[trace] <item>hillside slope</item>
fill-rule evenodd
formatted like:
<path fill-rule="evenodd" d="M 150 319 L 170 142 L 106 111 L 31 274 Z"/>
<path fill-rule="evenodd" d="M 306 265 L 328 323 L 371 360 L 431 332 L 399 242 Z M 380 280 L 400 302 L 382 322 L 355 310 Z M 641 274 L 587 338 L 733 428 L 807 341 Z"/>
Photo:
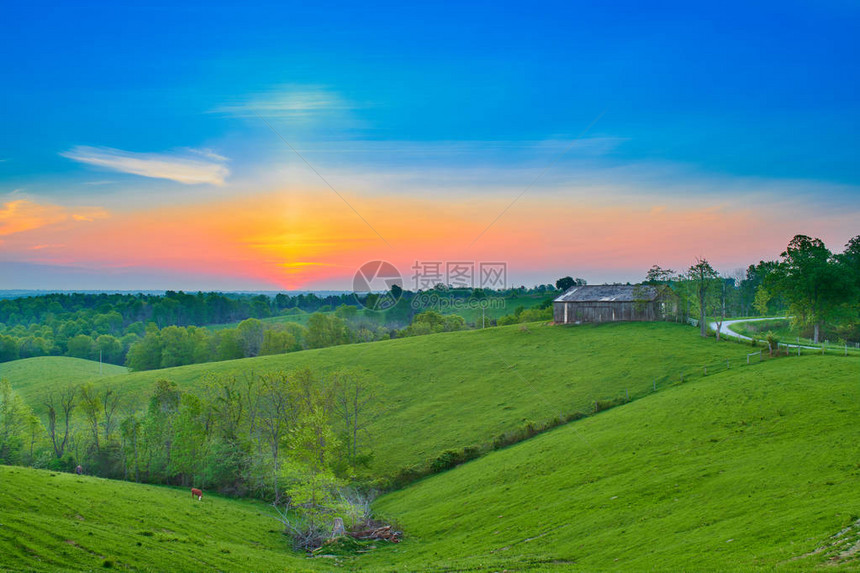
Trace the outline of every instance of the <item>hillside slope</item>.
<path fill-rule="evenodd" d="M 99 362 L 71 357 L 48 356 L 16 360 L 10 362 L 0 363 L 0 379 L 7 379 L 15 390 L 35 409 L 41 408 L 41 398 L 50 389 L 66 383 L 78 383 L 125 375 L 129 370 L 125 367 L 105 363 L 101 364 L 101 373 Z"/>
<path fill-rule="evenodd" d="M 549 570 L 767 570 L 779 565 L 788 570 L 808 570 L 838 554 L 834 548 L 811 554 L 845 527 L 855 524 L 841 539 L 850 545 L 860 540 L 860 441 L 856 430 L 860 412 L 860 362 L 851 359 L 806 357 L 774 360 L 755 368 L 737 369 L 678 386 L 584 420 L 578 421 L 380 498 L 375 510 L 398 520 L 407 535 L 396 554 L 366 559 L 362 565 L 388 570 L 519 570 L 535 568 Z M 843 560 L 836 562 L 855 569 L 860 562 Z"/>
<path fill-rule="evenodd" d="M 0 570 L 35 571 L 88 570 L 109 568 L 155 571 L 301 571 L 314 565 L 303 556 L 289 551 L 289 540 L 280 533 L 281 525 L 269 516 L 269 509 L 262 504 L 218 498 L 207 494 L 201 503 L 191 498 L 188 490 L 142 485 L 69 474 L 5 466 L 0 467 Z"/>
<path fill-rule="evenodd" d="M 157 379 L 169 378 L 185 389 L 192 389 L 210 374 L 225 376 L 309 367 L 321 373 L 340 367 L 360 367 L 379 381 L 385 412 L 374 420 L 369 430 L 375 452 L 374 471 L 385 473 L 432 459 L 447 449 L 491 442 L 495 436 L 535 422 L 540 424 L 554 417 L 592 409 L 594 401 L 650 393 L 656 379 L 658 388 L 682 376 L 701 375 L 704 363 L 724 368 L 727 358 L 735 367 L 745 364 L 748 347 L 701 338 L 689 327 L 667 323 L 629 323 L 594 326 L 558 327 L 535 324 L 432 335 L 225 362 L 201 364 L 101 379 L 100 383 L 118 385 L 127 392 L 149 393 Z M 36 384 L 20 390 L 25 399 L 38 409 Z"/>

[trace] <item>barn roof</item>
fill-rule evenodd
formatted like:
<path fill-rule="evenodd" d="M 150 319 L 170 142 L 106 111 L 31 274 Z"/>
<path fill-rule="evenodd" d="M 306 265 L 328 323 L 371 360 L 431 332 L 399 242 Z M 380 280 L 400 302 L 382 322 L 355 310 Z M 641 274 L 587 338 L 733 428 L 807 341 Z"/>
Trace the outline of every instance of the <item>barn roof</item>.
<path fill-rule="evenodd" d="M 650 301 L 655 300 L 658 296 L 658 290 L 652 286 L 636 285 L 588 285 L 572 287 L 556 298 L 553 302 L 617 302 Z"/>

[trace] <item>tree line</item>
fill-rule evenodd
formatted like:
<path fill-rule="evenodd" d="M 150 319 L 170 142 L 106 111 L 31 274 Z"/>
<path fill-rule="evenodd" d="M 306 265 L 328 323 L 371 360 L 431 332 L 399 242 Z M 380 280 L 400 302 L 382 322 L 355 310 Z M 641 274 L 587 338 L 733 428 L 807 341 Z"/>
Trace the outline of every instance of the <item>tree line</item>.
<path fill-rule="evenodd" d="M 763 261 L 727 276 L 721 275 L 706 258 L 699 259 L 681 274 L 655 265 L 649 270 L 643 283 L 669 289 L 677 296 L 681 318 L 697 317 L 702 337 L 707 334 L 707 318 L 713 318 L 719 327 L 726 317 L 756 314 L 771 316 L 784 313 L 791 315 L 793 324 L 800 333 L 818 343 L 826 336 L 831 340 L 860 341 L 860 236 L 853 237 L 839 254 L 830 251 L 821 239 L 796 234 L 777 260 Z"/>
<path fill-rule="evenodd" d="M 43 400 L 44 418 L 39 418 L 12 390 L 8 382 L 0 379 L 0 462 L 71 472 L 79 464 L 87 474 L 146 483 L 192 486 L 236 496 L 253 496 L 292 510 L 291 516 L 313 521 L 351 508 L 341 502 L 347 486 L 368 475 L 367 468 L 373 454 L 368 424 L 383 408 L 375 380 L 357 369 L 342 369 L 323 375 L 307 370 L 208 378 L 201 387 L 186 392 L 167 379 L 157 380 L 145 404 L 118 386 L 70 385 L 53 389 Z"/>

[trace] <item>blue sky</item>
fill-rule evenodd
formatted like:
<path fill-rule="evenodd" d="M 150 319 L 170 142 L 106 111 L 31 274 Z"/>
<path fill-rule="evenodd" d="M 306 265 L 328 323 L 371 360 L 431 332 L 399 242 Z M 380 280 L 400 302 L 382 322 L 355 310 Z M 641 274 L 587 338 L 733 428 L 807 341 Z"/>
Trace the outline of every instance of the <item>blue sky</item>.
<path fill-rule="evenodd" d="M 316 166 L 361 199 L 365 194 L 482 196 L 497 193 L 514 195 L 555 159 L 537 191 L 549 195 L 582 181 L 606 181 L 617 187 L 617 205 L 640 193 L 659 203 L 659 188 L 670 198 L 695 194 L 708 206 L 761 204 L 788 198 L 801 211 L 805 201 L 841 216 L 854 207 L 860 186 L 859 5 L 851 2 L 791 2 L 747 4 L 649 3 L 438 3 L 430 4 L 274 3 L 262 4 L 149 2 L 137 7 L 98 2 L 68 3 L 5 3 L 0 66 L 0 204 L 22 199 L 43 205 L 102 207 L 106 213 L 223 200 L 272 188 L 290 165 L 291 182 L 315 182 L 257 115 L 262 115 Z M 76 264 L 71 258 L 28 259 L 20 247 L 0 245 L 0 262 Z M 167 176 L 152 176 L 152 161 L 176 161 L 201 182 L 192 182 L 172 167 Z M 744 256 L 775 257 L 790 236 Z M 817 228 L 796 230 L 811 234 L 833 232 L 823 213 Z M 599 117 L 570 154 L 557 155 Z M 844 243 L 852 232 L 841 229 L 831 240 Z M 135 171 L 127 166 L 134 159 L 145 163 Z M 613 276 L 635 272 L 626 266 Z"/>

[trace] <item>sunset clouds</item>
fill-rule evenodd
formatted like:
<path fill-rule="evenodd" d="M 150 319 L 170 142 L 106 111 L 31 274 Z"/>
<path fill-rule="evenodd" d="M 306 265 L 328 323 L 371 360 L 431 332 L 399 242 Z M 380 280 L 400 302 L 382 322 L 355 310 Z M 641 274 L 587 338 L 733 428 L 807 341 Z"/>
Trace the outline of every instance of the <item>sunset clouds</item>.
<path fill-rule="evenodd" d="M 14 199 L 0 204 L 0 237 L 37 230 L 42 228 L 55 226 L 65 222 L 88 222 L 107 217 L 107 213 L 104 209 L 97 207 L 80 207 L 72 209 L 58 205 L 39 203 L 29 199 Z"/>
<path fill-rule="evenodd" d="M 707 257 L 720 271 L 729 272 L 764 258 L 775 258 L 794 233 L 827 228 L 821 235 L 837 251 L 850 236 L 856 224 L 852 217 L 824 211 L 802 213 L 767 202 L 727 202 L 719 207 L 692 197 L 655 206 L 649 197 L 614 204 L 611 194 L 590 192 L 586 189 L 527 194 L 492 225 L 488 225 L 510 204 L 510 196 L 437 200 L 431 197 L 401 196 L 385 193 L 349 197 L 365 219 L 388 243 L 383 242 L 369 226 L 328 189 L 314 185 L 305 189 L 271 190 L 220 199 L 106 214 L 96 209 L 70 209 L 24 201 L 5 204 L 0 221 L 8 242 L 0 245 L 0 256 L 17 262 L 145 272 L 157 268 L 185 277 L 186 285 L 196 285 L 193 276 L 233 278 L 270 289 L 334 288 L 349 281 L 357 268 L 367 260 L 388 260 L 400 269 L 408 289 L 410 270 L 416 261 L 504 261 L 511 281 L 517 284 L 549 281 L 553 276 L 574 273 L 591 281 L 640 280 L 652 263 L 682 271 L 698 256 Z"/>
<path fill-rule="evenodd" d="M 188 185 L 199 184 L 221 185 L 229 174 L 229 170 L 224 165 L 226 158 L 210 152 L 197 153 L 198 157 L 193 157 L 174 154 L 156 153 L 138 153 L 103 147 L 78 146 L 61 153 L 62 156 L 79 162 L 111 170 L 152 178 L 167 179 Z"/>
<path fill-rule="evenodd" d="M 6 11 L 16 25 L 0 37 L 4 86 L 0 95 L 0 288 L 73 284 L 78 288 L 349 289 L 356 269 L 369 260 L 389 260 L 407 277 L 415 261 L 505 261 L 511 284 L 547 283 L 568 274 L 595 282 L 640 280 L 652 264 L 681 270 L 702 256 L 723 272 L 776 257 L 797 232 L 820 237 L 835 251 L 860 232 L 860 153 L 856 29 L 860 8 L 850 2 L 769 6 L 729 1 L 718 10 L 696 4 L 655 6 L 632 2 L 520 4 L 397 4 L 380 11 L 349 3 L 257 6 L 226 1 L 213 6 L 93 4 L 82 6 L 15 3 Z"/>

